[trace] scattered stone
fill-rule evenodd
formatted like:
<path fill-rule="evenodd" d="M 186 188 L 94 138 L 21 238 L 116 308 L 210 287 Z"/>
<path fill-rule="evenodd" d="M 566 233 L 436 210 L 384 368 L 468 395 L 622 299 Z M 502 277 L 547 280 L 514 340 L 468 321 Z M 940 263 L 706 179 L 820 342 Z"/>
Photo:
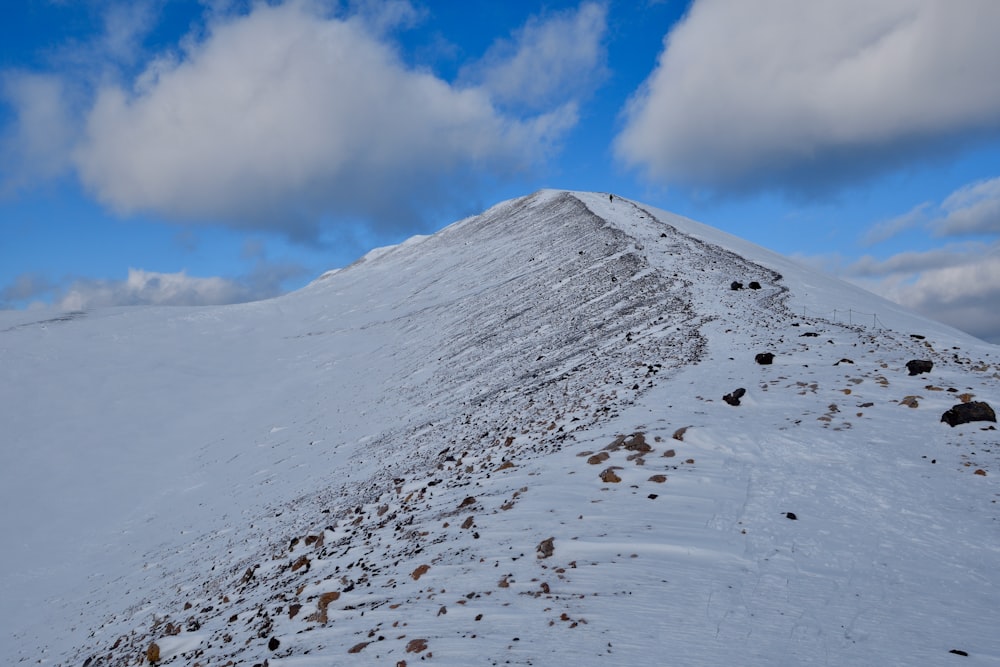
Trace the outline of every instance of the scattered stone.
<path fill-rule="evenodd" d="M 743 288 L 743 284 L 742 283 L 737 281 L 733 281 L 730 286 L 730 289 L 733 291 L 741 290 Z"/>
<path fill-rule="evenodd" d="M 476 503 L 476 498 L 471 496 L 465 498 L 459 506 L 461 508 L 467 507 Z"/>
<path fill-rule="evenodd" d="M 430 566 L 426 564 L 423 564 L 414 569 L 411 575 L 412 579 L 415 581 L 417 580 L 430 569 Z"/>
<path fill-rule="evenodd" d="M 638 432 L 633 434 L 627 439 L 623 443 L 626 450 L 641 453 L 647 453 L 652 451 L 652 447 L 646 443 L 644 433 Z"/>
<path fill-rule="evenodd" d="M 787 519 L 792 520 L 797 520 L 797 517 L 795 513 L 791 512 L 786 512 L 785 515 Z"/>
<path fill-rule="evenodd" d="M 538 553 L 538 558 L 547 558 L 552 556 L 554 552 L 554 537 L 549 537 L 539 543 L 536 549 Z"/>
<path fill-rule="evenodd" d="M 814 332 L 806 332 L 802 334 L 801 333 L 800 337 L 818 337 L 819 335 L 818 333 Z"/>
<path fill-rule="evenodd" d="M 663 483 L 667 481 L 667 476 L 662 474 L 655 474 L 650 477 L 648 481 L 659 483 Z"/>
<path fill-rule="evenodd" d="M 280 642 L 277 638 L 272 636 L 268 643 L 268 648 L 271 652 L 277 650 L 280 646 Z"/>
<path fill-rule="evenodd" d="M 348 654 L 354 654 L 359 653 L 371 642 L 362 642 L 355 645 L 348 650 Z"/>
<path fill-rule="evenodd" d="M 774 355 L 773 353 L 768 352 L 766 353 L 758 353 L 755 357 L 755 363 L 762 365 L 769 365 L 773 363 Z"/>
<path fill-rule="evenodd" d="M 843 358 L 834 364 L 834 366 L 837 366 L 843 363 L 844 364 L 854 364 L 853 360 L 847 358 Z"/>
<path fill-rule="evenodd" d="M 158 645 L 154 642 L 148 646 L 146 653 L 146 658 L 148 662 L 152 664 L 158 662 L 160 659 L 160 649 Z"/>
<path fill-rule="evenodd" d="M 406 653 L 419 653 L 427 649 L 427 639 L 414 639 L 409 641 L 406 647 Z"/>
<path fill-rule="evenodd" d="M 671 458 L 676 456 L 676 451 L 673 449 L 668 449 L 663 453 L 663 457 L 667 458 Z"/>
<path fill-rule="evenodd" d="M 909 395 L 902 399 L 899 403 L 900 405 L 904 405 L 911 408 L 916 408 L 919 406 L 918 399 L 923 397 L 919 396 Z"/>
<path fill-rule="evenodd" d="M 933 362 L 930 360 L 912 360 L 905 363 L 911 377 L 920 374 L 930 372 L 933 367 Z"/>
<path fill-rule="evenodd" d="M 761 285 L 759 282 L 755 281 L 751 281 L 748 286 L 750 288 L 748 289 L 757 290 L 761 289 Z"/>
<path fill-rule="evenodd" d="M 941 417 L 941 421 L 947 423 L 953 427 L 958 425 L 976 421 L 986 421 L 997 422 L 996 416 L 994 411 L 987 403 L 979 401 L 973 401 L 966 403 L 961 403 L 954 406 L 945 412 Z"/>
<path fill-rule="evenodd" d="M 740 406 L 740 398 L 745 395 L 746 391 L 745 388 L 739 388 L 730 393 L 723 396 L 723 400 L 728 404 L 732 406 Z"/>
<path fill-rule="evenodd" d="M 621 478 L 614 472 L 614 468 L 610 467 L 602 471 L 599 476 L 602 481 L 606 483 L 617 483 L 621 482 Z"/>
<path fill-rule="evenodd" d="M 672 438 L 679 441 L 683 441 L 684 434 L 685 434 L 689 427 L 685 426 L 678 429 L 673 433 Z"/>
<path fill-rule="evenodd" d="M 951 649 L 949 653 L 961 656 L 968 656 L 968 654 L 966 651 L 955 649 Z"/>
<path fill-rule="evenodd" d="M 978 469 L 974 471 L 974 475 L 987 476 L 987 472 L 983 469 Z"/>
<path fill-rule="evenodd" d="M 587 463 L 593 465 L 599 464 L 609 459 L 610 455 L 605 451 L 603 451 L 588 458 Z"/>

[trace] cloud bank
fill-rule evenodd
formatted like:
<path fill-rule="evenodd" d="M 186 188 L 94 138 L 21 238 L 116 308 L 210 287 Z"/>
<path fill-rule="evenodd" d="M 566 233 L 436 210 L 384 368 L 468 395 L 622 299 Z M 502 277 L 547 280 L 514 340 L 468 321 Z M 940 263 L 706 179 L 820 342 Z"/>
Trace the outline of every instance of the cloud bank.
<path fill-rule="evenodd" d="M 655 181 L 718 193 L 739 193 L 772 189 L 803 195 L 828 192 L 913 161 L 952 152 L 1000 132 L 1000 80 L 994 69 L 1000 58 L 1000 4 L 989 0 L 884 0 L 876 3 L 854 0 L 822 3 L 793 0 L 696 0 L 685 19 L 667 36 L 655 70 L 626 106 L 623 130 L 616 139 L 615 152 L 624 163 L 643 170 Z"/>
<path fill-rule="evenodd" d="M 283 284 L 288 279 L 299 278 L 307 272 L 301 267 L 293 264 L 268 262 L 260 259 L 254 269 L 245 275 L 234 278 L 189 276 L 185 271 L 170 273 L 130 268 L 124 280 L 76 278 L 61 284 L 50 281 L 43 276 L 31 273 L 20 275 L 10 284 L 0 290 L 0 308 L 12 307 L 18 303 L 42 303 L 49 300 L 59 309 L 67 311 L 79 311 L 103 307 L 145 305 L 176 306 L 195 306 L 220 305 L 260 300 L 277 296 L 285 292 Z"/>
<path fill-rule="evenodd" d="M 950 324 L 991 342 L 1000 343 L 1000 177 L 968 184 L 954 191 L 938 204 L 925 202 L 905 214 L 876 226 L 866 239 L 871 242 L 883 241 L 904 230 L 921 230 L 929 237 L 948 237 L 956 239 L 934 250 L 902 252 L 880 260 L 868 254 L 843 269 L 844 275 L 865 287 L 927 316 Z"/>
<path fill-rule="evenodd" d="M 194 223 L 209 221 L 238 227 L 277 229 L 306 240 L 315 236 L 324 218 L 362 219 L 381 229 L 401 228 L 457 191 L 474 186 L 477 179 L 501 179 L 532 168 L 576 121 L 574 104 L 545 104 L 525 116 L 498 111 L 495 98 L 507 95 L 499 85 L 457 86 L 424 71 L 409 68 L 379 32 L 409 16 L 398 2 L 387 6 L 392 15 L 367 13 L 341 19 L 324 13 L 313 3 L 293 0 L 280 5 L 257 4 L 249 14 L 218 19 L 200 41 L 189 41 L 181 53 L 156 58 L 131 85 L 105 84 L 98 91 L 72 158 L 82 181 L 103 203 L 122 214 L 149 213 Z M 512 50 L 490 61 L 487 72 L 515 72 L 529 64 L 541 70 L 558 72 L 553 88 L 579 67 L 597 67 L 593 59 L 538 48 L 552 32 L 545 24 L 530 24 Z M 557 16 L 558 26 L 569 25 L 565 39 L 578 40 L 582 51 L 595 54 L 603 28 L 603 11 L 586 4 L 578 13 Z"/>

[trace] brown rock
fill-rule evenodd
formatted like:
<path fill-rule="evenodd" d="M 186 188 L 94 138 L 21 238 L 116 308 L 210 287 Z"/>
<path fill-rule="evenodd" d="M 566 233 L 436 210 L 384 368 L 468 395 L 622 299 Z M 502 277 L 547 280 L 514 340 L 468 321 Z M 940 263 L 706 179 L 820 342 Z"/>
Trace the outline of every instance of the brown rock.
<path fill-rule="evenodd" d="M 599 464 L 609 459 L 610 455 L 606 451 L 602 451 L 588 458 L 587 463 L 593 465 Z"/>
<path fill-rule="evenodd" d="M 157 663 L 160 659 L 160 649 L 158 645 L 154 642 L 148 646 L 146 653 L 146 658 L 149 663 Z"/>
<path fill-rule="evenodd" d="M 348 654 L 354 654 L 359 653 L 371 642 L 362 642 L 355 645 L 348 650 Z"/>
<path fill-rule="evenodd" d="M 602 471 L 599 476 L 602 481 L 606 483 L 617 483 L 621 482 L 621 478 L 616 474 L 613 467 L 609 467 Z"/>
<path fill-rule="evenodd" d="M 536 549 L 538 553 L 538 558 L 547 558 L 552 556 L 554 552 L 554 537 L 550 537 L 540 542 Z"/>
<path fill-rule="evenodd" d="M 414 639 L 409 641 L 406 648 L 406 653 L 419 653 L 427 649 L 427 639 Z"/>
<path fill-rule="evenodd" d="M 423 564 L 414 569 L 410 576 L 416 581 L 417 580 L 430 569 L 430 566 L 426 564 Z"/>

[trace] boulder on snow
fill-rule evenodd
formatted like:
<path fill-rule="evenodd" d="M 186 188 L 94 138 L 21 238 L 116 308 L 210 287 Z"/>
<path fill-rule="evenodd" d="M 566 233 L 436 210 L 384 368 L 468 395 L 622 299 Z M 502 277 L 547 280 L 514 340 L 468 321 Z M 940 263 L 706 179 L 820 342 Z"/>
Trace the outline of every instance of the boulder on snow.
<path fill-rule="evenodd" d="M 757 290 L 761 289 L 761 285 L 759 282 L 755 281 L 751 281 L 748 286 L 750 288 L 748 289 Z"/>
<path fill-rule="evenodd" d="M 723 395 L 723 400 L 728 404 L 732 406 L 740 406 L 740 399 L 746 392 L 745 388 L 738 388 L 729 394 Z"/>
<path fill-rule="evenodd" d="M 945 412 L 941 417 L 941 421 L 946 423 L 953 427 L 958 425 L 976 421 L 986 421 L 997 422 L 996 416 L 994 411 L 987 403 L 979 401 L 973 401 L 966 403 L 961 403 L 954 406 Z"/>
<path fill-rule="evenodd" d="M 743 288 L 743 284 L 742 283 L 737 281 L 733 281 L 730 286 L 731 290 L 735 291 L 739 290 Z"/>
<path fill-rule="evenodd" d="M 911 377 L 912 376 L 932 371 L 933 363 L 931 360 L 912 360 L 905 363 Z"/>
<path fill-rule="evenodd" d="M 554 537 L 549 537 L 549 538 L 542 540 L 536 548 L 538 558 L 546 558 L 551 557 L 554 553 Z"/>
<path fill-rule="evenodd" d="M 768 365 L 772 364 L 775 354 L 768 352 L 766 353 L 759 353 L 755 356 L 755 360 L 757 364 L 764 365 Z"/>

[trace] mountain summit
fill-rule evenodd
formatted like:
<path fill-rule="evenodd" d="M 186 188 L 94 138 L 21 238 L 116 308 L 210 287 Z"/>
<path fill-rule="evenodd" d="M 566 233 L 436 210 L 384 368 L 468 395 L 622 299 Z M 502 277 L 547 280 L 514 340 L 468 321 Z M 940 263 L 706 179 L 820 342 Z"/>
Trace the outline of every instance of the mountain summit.
<path fill-rule="evenodd" d="M 992 421 L 943 424 L 942 414 L 958 405 L 1000 406 L 997 348 L 717 230 L 610 194 L 544 191 L 506 202 L 431 235 L 381 249 L 282 298 L 228 307 L 112 309 L 39 318 L 35 312 L 0 313 L 6 465 L 2 469 L 2 617 L 11 634 L 0 657 L 4 664 L 109 665 L 580 665 L 917 665 L 961 659 L 998 662 L 1000 444 Z"/>

